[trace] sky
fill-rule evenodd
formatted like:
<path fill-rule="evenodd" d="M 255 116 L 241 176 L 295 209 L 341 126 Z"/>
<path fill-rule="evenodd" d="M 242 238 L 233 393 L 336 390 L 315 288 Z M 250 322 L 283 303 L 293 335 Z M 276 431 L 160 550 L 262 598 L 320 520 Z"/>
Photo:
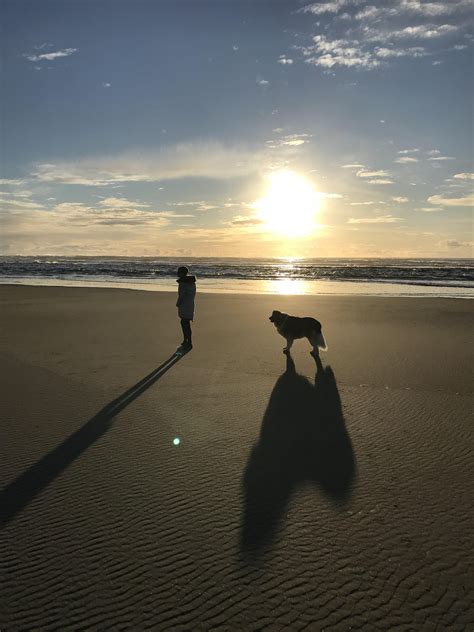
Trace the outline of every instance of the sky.
<path fill-rule="evenodd" d="M 307 3 L 296 0 L 28 0 L 1 0 L 2 87 L 0 177 L 0 255 L 77 255 L 282 257 L 472 257 L 473 153 L 473 3 L 469 0 L 329 0 Z"/>

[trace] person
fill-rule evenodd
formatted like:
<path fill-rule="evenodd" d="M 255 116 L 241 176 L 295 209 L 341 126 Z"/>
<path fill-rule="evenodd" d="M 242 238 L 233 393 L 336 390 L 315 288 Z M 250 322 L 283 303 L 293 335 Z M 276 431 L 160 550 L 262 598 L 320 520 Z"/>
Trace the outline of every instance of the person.
<path fill-rule="evenodd" d="M 188 275 L 189 269 L 185 266 L 180 266 L 177 271 L 178 279 L 177 278 L 178 288 L 178 297 L 176 305 L 178 309 L 178 315 L 181 320 L 181 325 L 184 338 L 180 348 L 187 351 L 192 350 L 192 337 L 191 322 L 194 317 L 194 310 L 196 290 L 196 276 Z"/>

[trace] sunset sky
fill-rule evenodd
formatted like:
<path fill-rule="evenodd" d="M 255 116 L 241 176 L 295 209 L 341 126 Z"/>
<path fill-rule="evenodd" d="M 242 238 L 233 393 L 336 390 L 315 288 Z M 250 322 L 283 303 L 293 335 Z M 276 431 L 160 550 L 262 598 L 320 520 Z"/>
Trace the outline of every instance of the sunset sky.
<path fill-rule="evenodd" d="M 4 0 L 1 7 L 3 60 L 1 150 L 1 254 L 365 257 L 369 256 L 472 257 L 473 149 L 472 145 L 473 7 L 471 0 L 420 1 L 416 0 L 330 0 L 308 4 L 294 0 L 213 1 L 107 0 Z"/>

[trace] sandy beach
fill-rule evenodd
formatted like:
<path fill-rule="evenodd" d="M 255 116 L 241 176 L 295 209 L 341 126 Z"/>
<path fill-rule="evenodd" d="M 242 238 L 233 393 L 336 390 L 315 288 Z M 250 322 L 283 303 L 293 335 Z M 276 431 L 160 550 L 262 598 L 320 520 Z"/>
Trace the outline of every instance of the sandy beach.
<path fill-rule="evenodd" d="M 474 625 L 472 554 L 472 314 L 472 302 L 459 299 L 226 295 L 198 294 L 193 351 L 179 358 L 173 355 L 181 337 L 174 294 L 126 290 L 1 286 L 2 380 L 0 462 L 1 489 L 1 630 L 320 630 L 472 630 Z M 296 341 L 290 359 L 282 353 L 284 342 L 267 319 L 273 309 L 320 319 L 329 348 L 317 367 L 306 341 Z"/>

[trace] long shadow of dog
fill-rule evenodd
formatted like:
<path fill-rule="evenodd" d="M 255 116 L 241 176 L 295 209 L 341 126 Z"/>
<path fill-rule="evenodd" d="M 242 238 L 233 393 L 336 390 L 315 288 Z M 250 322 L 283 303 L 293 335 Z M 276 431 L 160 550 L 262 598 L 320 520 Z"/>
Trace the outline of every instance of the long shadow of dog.
<path fill-rule="evenodd" d="M 287 353 L 287 368 L 275 384 L 263 419 L 258 443 L 252 449 L 243 478 L 245 504 L 241 533 L 240 545 L 243 552 L 257 551 L 270 544 L 275 537 L 293 491 L 298 485 L 307 482 L 318 484 L 329 498 L 337 505 L 342 506 L 349 498 L 356 471 L 354 454 L 343 416 L 341 401 L 333 371 L 329 366 L 324 368 L 319 357 L 315 356 L 317 371 L 314 385 L 305 377 L 297 373 L 291 355 Z"/>

